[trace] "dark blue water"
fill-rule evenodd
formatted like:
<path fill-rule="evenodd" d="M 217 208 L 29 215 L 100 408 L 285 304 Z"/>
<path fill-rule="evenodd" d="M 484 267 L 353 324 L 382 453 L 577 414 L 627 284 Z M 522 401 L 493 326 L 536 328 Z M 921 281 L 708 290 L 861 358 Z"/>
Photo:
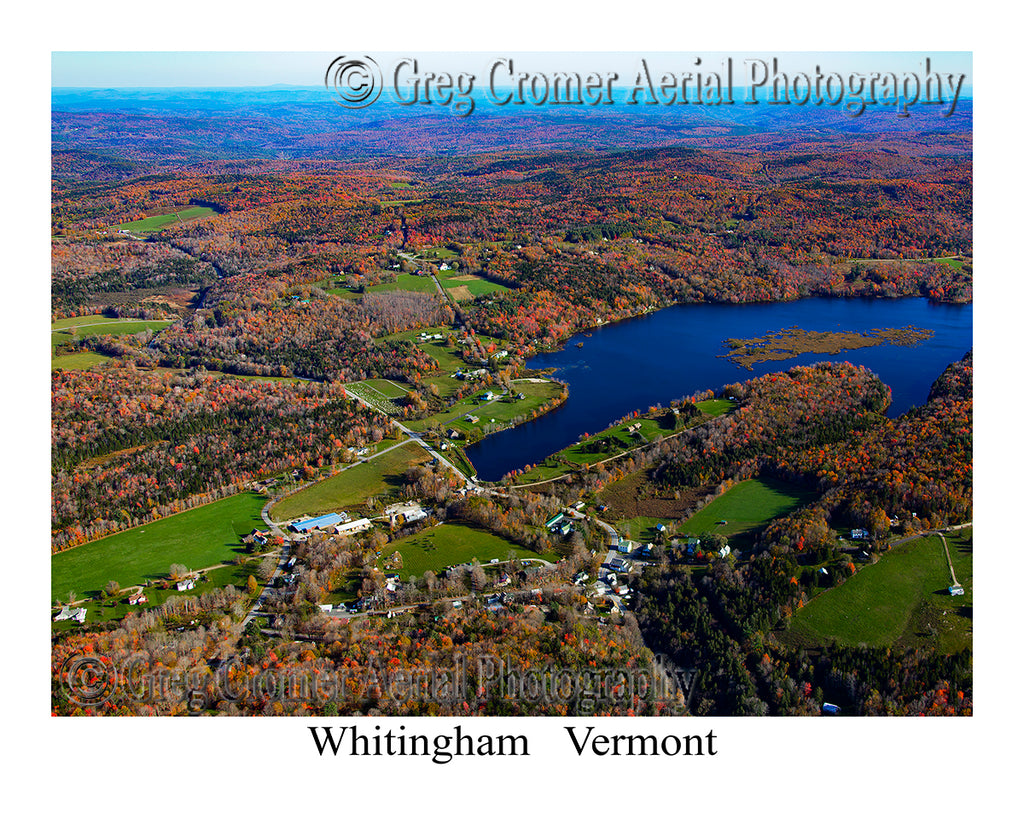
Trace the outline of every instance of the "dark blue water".
<path fill-rule="evenodd" d="M 739 305 L 677 305 L 649 315 L 598 328 L 571 338 L 562 351 L 538 355 L 527 363 L 533 369 L 556 368 L 555 376 L 569 383 L 569 398 L 562 406 L 532 422 L 491 436 L 465 450 L 483 480 L 496 480 L 513 469 L 542 461 L 546 456 L 575 442 L 583 432 L 596 433 L 631 411 L 669 402 L 693 393 L 820 360 L 844 360 L 868 367 L 892 388 L 891 417 L 926 402 L 929 389 L 948 364 L 962 357 L 972 346 L 972 305 L 942 305 L 918 298 L 892 300 L 815 298 L 783 303 Z M 866 331 L 877 328 L 903 327 L 909 324 L 934 331 L 934 337 L 913 347 L 881 346 L 849 351 L 832 357 L 808 353 L 789 360 L 756 364 L 751 372 L 719 356 L 727 351 L 722 342 L 729 337 L 751 338 L 796 325 L 805 330 Z"/>

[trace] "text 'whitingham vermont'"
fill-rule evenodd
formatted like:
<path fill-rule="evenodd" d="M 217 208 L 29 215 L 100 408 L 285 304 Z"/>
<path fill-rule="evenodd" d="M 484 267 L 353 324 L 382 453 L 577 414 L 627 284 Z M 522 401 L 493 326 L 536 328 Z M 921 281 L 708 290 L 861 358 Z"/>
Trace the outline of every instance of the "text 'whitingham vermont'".
<path fill-rule="evenodd" d="M 308 726 L 319 756 L 352 757 L 424 757 L 437 764 L 447 764 L 457 757 L 470 756 L 530 756 L 528 737 L 524 734 L 507 734 L 469 733 L 457 724 L 452 733 L 407 733 L 404 724 L 395 730 L 376 725 L 369 731 L 350 726 Z M 613 734 L 597 732 L 594 726 L 565 726 L 571 749 L 579 756 L 717 756 L 715 742 L 718 738 L 713 731 L 700 735 Z"/>

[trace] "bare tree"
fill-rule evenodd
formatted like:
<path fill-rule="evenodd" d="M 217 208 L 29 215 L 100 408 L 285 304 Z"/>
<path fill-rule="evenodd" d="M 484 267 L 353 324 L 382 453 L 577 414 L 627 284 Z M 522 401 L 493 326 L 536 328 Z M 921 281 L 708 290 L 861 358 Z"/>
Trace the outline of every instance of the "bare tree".
<path fill-rule="evenodd" d="M 272 556 L 266 556 L 261 562 L 258 571 L 259 578 L 268 582 L 273 575 L 277 564 L 276 558 Z"/>

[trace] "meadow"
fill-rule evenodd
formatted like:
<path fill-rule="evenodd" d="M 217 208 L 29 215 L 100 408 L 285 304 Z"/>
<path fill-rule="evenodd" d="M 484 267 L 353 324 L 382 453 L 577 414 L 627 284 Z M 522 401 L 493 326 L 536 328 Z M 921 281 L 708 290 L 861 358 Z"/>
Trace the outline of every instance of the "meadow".
<path fill-rule="evenodd" d="M 492 559 L 506 560 L 511 556 L 522 558 L 542 558 L 556 561 L 556 556 L 538 554 L 522 548 L 486 530 L 460 523 L 445 523 L 438 526 L 427 528 L 414 535 L 394 541 L 384 549 L 377 563 L 383 569 L 391 555 L 397 550 L 402 556 L 402 568 L 397 571 L 404 580 L 412 576 L 421 577 L 426 570 L 438 572 L 446 567 L 476 560 L 485 565 Z"/>
<path fill-rule="evenodd" d="M 244 564 L 223 566 L 204 574 L 196 583 L 193 589 L 180 592 L 173 586 L 167 589 L 152 587 L 146 589 L 147 602 L 138 606 L 132 606 L 127 603 L 127 593 L 107 600 L 94 599 L 82 604 L 87 610 L 86 623 L 107 622 L 119 620 L 131 612 L 142 609 L 160 607 L 168 598 L 186 596 L 197 597 L 214 589 L 232 585 L 244 594 L 246 593 L 248 577 L 252 576 L 258 579 L 258 570 L 262 557 L 257 557 L 247 560 Z M 56 631 L 74 629 L 78 625 L 72 621 L 53 622 L 53 629 Z"/>
<path fill-rule="evenodd" d="M 950 577 L 941 540 L 933 535 L 896 546 L 873 564 L 863 566 L 840 586 L 820 593 L 794 614 L 783 638 L 792 645 L 803 647 L 823 646 L 833 641 L 845 645 L 894 646 L 910 648 L 930 645 L 947 654 L 971 646 L 973 617 L 973 541 L 971 528 L 946 536 L 954 571 L 965 592 L 963 596 L 949 596 Z"/>
<path fill-rule="evenodd" d="M 103 354 L 90 351 L 62 355 L 51 358 L 51 370 L 56 369 L 76 370 L 81 369 L 87 369 L 93 366 L 112 360 L 112 357 Z"/>
<path fill-rule="evenodd" d="M 737 484 L 718 497 L 683 523 L 679 529 L 686 534 L 698 536 L 704 533 L 715 533 L 725 536 L 733 547 L 745 548 L 751 546 L 757 533 L 771 520 L 786 515 L 814 499 L 817 493 L 796 485 L 769 478 L 755 478 Z"/>
<path fill-rule="evenodd" d="M 421 431 L 437 424 L 447 429 L 455 429 L 464 434 L 492 423 L 508 425 L 517 417 L 525 416 L 558 396 L 562 388 L 560 384 L 545 380 L 531 381 L 519 380 L 512 383 L 512 395 L 523 394 L 524 398 L 507 401 L 499 398 L 483 403 L 482 396 L 489 391 L 500 397 L 500 386 L 482 387 L 443 412 L 408 423 L 411 428 Z M 480 419 L 473 424 L 463 416 L 468 414 Z"/>
<path fill-rule="evenodd" d="M 212 208 L 206 207 L 197 207 L 186 208 L 180 211 L 154 215 L 135 221 L 114 226 L 112 230 L 127 230 L 138 233 L 147 233 L 159 231 L 171 224 L 188 221 L 215 213 Z"/>
<path fill-rule="evenodd" d="M 476 297 L 496 292 L 503 292 L 510 289 L 502 285 L 473 274 L 461 274 L 456 271 L 446 275 L 439 274 L 438 279 L 442 286 L 458 301 L 470 300 Z"/>
<path fill-rule="evenodd" d="M 172 563 L 180 563 L 190 569 L 199 569 L 233 560 L 243 553 L 240 538 L 255 528 L 265 527 L 260 512 L 267 499 L 254 493 L 242 493 L 174 515 L 53 555 L 51 559 L 51 598 L 66 601 L 70 590 L 78 597 L 97 596 L 110 579 L 125 587 L 167 577 Z"/>
<path fill-rule="evenodd" d="M 396 281 L 371 286 L 366 288 L 366 292 L 381 292 L 397 290 L 425 293 L 436 293 L 437 289 L 432 278 L 428 275 L 416 275 L 403 273 L 396 276 Z"/>
<path fill-rule="evenodd" d="M 396 495 L 402 484 L 404 472 L 413 464 L 426 462 L 430 457 L 422 447 L 411 443 L 391 450 L 371 460 L 352 466 L 333 476 L 282 499 L 272 507 L 270 514 L 275 521 L 288 521 L 305 514 L 316 515 L 346 509 L 356 509 L 364 506 L 369 498 Z"/>
<path fill-rule="evenodd" d="M 113 319 L 100 316 L 58 320 L 51 325 L 51 343 L 52 347 L 84 337 L 99 335 L 126 335 L 151 330 L 160 330 L 172 323 L 174 320 L 153 320 Z"/>
<path fill-rule="evenodd" d="M 700 424 L 708 419 L 729 412 L 734 403 L 726 399 L 710 399 L 696 404 L 701 413 L 692 424 L 676 426 L 669 423 L 664 415 L 655 418 L 641 417 L 613 425 L 557 452 L 541 463 L 516 478 L 516 483 L 527 483 L 545 481 L 567 474 L 581 467 L 596 464 L 650 442 L 659 436 L 666 437 Z M 627 432 L 627 426 L 640 423 L 639 436 Z"/>

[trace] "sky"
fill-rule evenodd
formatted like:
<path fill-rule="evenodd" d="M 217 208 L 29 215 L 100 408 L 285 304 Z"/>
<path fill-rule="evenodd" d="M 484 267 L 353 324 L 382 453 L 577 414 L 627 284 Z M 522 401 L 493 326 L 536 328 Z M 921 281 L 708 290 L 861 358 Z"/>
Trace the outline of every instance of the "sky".
<path fill-rule="evenodd" d="M 966 75 L 965 88 L 972 87 L 972 56 L 970 52 L 794 52 L 757 50 L 724 52 L 706 51 L 535 52 L 508 50 L 482 52 L 381 51 L 345 52 L 302 51 L 296 52 L 138 51 L 53 51 L 51 57 L 51 87 L 108 88 L 143 87 L 228 87 L 284 85 L 321 86 L 328 64 L 341 54 L 368 54 L 386 71 L 403 57 L 419 58 L 423 71 L 467 72 L 480 77 L 486 75 L 490 66 L 499 58 L 512 58 L 517 71 L 548 73 L 555 71 L 617 71 L 622 77 L 636 73 L 640 58 L 646 58 L 651 71 L 694 71 L 696 57 L 701 59 L 703 68 L 715 70 L 726 55 L 734 58 L 736 85 L 745 84 L 744 60 L 779 60 L 780 70 L 813 72 L 817 64 L 826 72 L 911 72 L 924 75 L 924 58 L 931 57 L 933 71 Z"/>

